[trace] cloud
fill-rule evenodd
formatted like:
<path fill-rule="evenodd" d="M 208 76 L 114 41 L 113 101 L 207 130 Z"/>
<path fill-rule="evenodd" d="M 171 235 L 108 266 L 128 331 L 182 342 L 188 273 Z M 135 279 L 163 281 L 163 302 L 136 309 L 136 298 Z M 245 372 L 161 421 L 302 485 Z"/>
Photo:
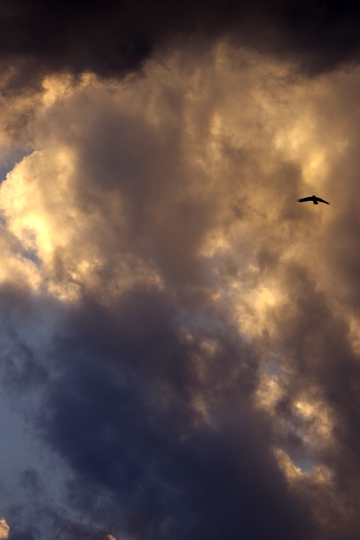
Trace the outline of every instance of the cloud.
<path fill-rule="evenodd" d="M 9 534 L 9 527 L 6 522 L 4 518 L 1 518 L 0 523 L 0 537 L 6 539 L 4 538 L 8 538 Z"/>
<path fill-rule="evenodd" d="M 75 5 L 71 2 L 54 2 L 50 5 L 40 1 L 34 2 L 31 11 L 20 1 L 4 3 L 0 23 L 1 27 L 0 58 L 6 78 L 3 88 L 8 93 L 24 90 L 30 91 L 40 89 L 44 75 L 67 72 L 77 75 L 86 72 L 92 72 L 108 78 L 122 76 L 143 66 L 145 61 L 154 56 L 160 57 L 166 52 L 175 48 L 184 40 L 190 37 L 206 46 L 216 40 L 228 37 L 234 43 L 262 52 L 278 54 L 281 58 L 293 59 L 301 65 L 303 70 L 313 74 L 332 69 L 343 62 L 357 62 L 359 46 L 358 31 L 360 13 L 357 4 L 349 0 L 340 3 L 332 1 L 315 3 L 308 1 L 300 3 L 295 0 L 283 0 L 271 3 L 260 1 L 255 5 L 244 2 L 206 2 L 202 1 L 174 3 L 170 6 L 162 0 L 150 3 L 136 2 L 129 5 L 120 5 L 112 0 Z"/>
<path fill-rule="evenodd" d="M 21 471 L 21 489 L 31 493 L 31 511 L 23 504 L 4 515 L 15 534 L 31 534 L 36 538 L 58 531 L 66 538 L 204 538 L 222 536 L 229 538 L 357 538 L 358 372 L 357 230 L 356 176 L 358 132 L 354 118 L 358 92 L 358 70 L 328 74 L 312 80 L 293 77 L 293 64 L 232 47 L 224 40 L 211 50 L 184 48 L 166 56 L 166 66 L 150 61 L 144 68 L 144 76 L 121 83 L 90 76 L 76 87 L 68 76 L 50 77 L 27 136 L 35 150 L 17 163 L 0 188 L 2 260 L 0 264 L 3 384 L 27 411 L 27 419 L 46 456 L 58 456 L 59 493 L 51 500 L 45 470 L 38 466 Z M 335 204 L 330 207 L 304 207 L 295 201 L 314 192 Z"/>
<path fill-rule="evenodd" d="M 98 504 L 97 494 L 92 498 L 93 486 L 111 493 L 111 500 L 103 514 L 111 513 L 108 522 L 116 520 L 131 535 L 145 535 L 181 538 L 185 533 L 191 538 L 204 537 L 224 531 L 230 539 L 244 533 L 251 537 L 267 534 L 272 538 L 313 536 L 313 525 L 302 504 L 289 490 L 269 447 L 268 433 L 262 429 L 262 416 L 251 412 L 251 391 L 255 381 L 253 371 L 256 367 L 256 353 L 245 348 L 235 333 L 231 337 L 231 328 L 209 334 L 215 343 L 215 352 L 199 343 L 201 334 L 196 332 L 196 338 L 186 343 L 171 319 L 172 308 L 164 309 L 162 294 L 143 291 L 134 291 L 121 298 L 117 309 L 113 306 L 103 327 L 94 332 L 93 323 L 102 321 L 98 306 L 88 303 L 83 307 L 86 313 L 77 313 L 69 323 L 68 338 L 57 341 L 57 357 L 61 374 L 47 389 L 41 422 L 47 441 L 67 461 L 78 476 L 78 482 L 71 485 L 73 507 L 91 515 Z M 64 358 L 71 358 L 70 362 L 64 364 Z M 197 405 L 204 403 L 205 411 Z"/>

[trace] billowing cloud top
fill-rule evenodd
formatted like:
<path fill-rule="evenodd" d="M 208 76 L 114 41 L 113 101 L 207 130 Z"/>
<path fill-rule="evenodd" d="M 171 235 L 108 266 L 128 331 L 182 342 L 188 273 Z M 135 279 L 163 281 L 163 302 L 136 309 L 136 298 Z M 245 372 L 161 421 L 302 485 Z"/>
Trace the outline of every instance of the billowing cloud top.
<path fill-rule="evenodd" d="M 360 71 L 355 65 L 358 9 L 353 3 L 277 3 L 272 5 L 211 4 L 205 12 L 201 3 L 169 7 L 164 4 L 64 4 L 61 13 L 56 4 L 35 3 L 32 9 L 17 2 L 4 5 L 0 53 L 3 58 L 0 142 L 1 169 L 0 220 L 1 414 L 4 471 L 0 479 L 0 500 L 3 529 L 10 539 L 186 539 L 352 540 L 360 536 L 358 480 L 360 350 L 358 225 L 358 123 Z M 296 199 L 314 194 L 330 201 L 331 205 L 298 204 Z"/>

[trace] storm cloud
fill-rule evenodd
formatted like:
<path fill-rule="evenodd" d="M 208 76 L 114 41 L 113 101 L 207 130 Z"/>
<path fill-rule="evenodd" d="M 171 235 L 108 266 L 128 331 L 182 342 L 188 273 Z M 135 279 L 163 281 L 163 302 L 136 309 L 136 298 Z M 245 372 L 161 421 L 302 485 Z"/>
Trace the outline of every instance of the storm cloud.
<path fill-rule="evenodd" d="M 0 21 L 0 55 L 6 80 L 2 87 L 5 92 L 40 89 L 43 76 L 56 73 L 69 72 L 76 76 L 88 71 L 109 78 L 122 76 L 143 66 L 145 61 L 154 56 L 161 56 L 177 47 L 184 39 L 195 38 L 208 47 L 214 40 L 228 38 L 233 42 L 260 52 L 272 53 L 286 59 L 294 58 L 305 72 L 314 74 L 332 69 L 343 62 L 358 62 L 359 46 L 358 31 L 360 12 L 357 2 L 350 0 L 340 2 L 336 0 L 313 1 L 282 0 L 271 2 L 262 1 L 252 2 L 245 1 L 205 2 L 201 0 L 170 3 L 165 1 L 121 3 L 113 1 L 71 2 L 45 2 L 41 0 L 34 2 L 30 6 L 21 0 L 2 2 Z"/>
<path fill-rule="evenodd" d="M 0 481 L 0 506 L 8 538 L 120 539 L 274 539 L 353 540 L 359 537 L 359 340 L 358 159 L 359 131 L 358 6 L 350 2 L 247 4 L 116 4 L 35 4 L 32 8 L 16 2 L 3 6 L 0 48 L 3 64 L 1 158 L 7 170 L 0 188 L 1 242 L 0 283 L 2 432 L 12 437 L 1 458 L 8 466 Z M 331 201 L 331 206 L 299 205 L 296 199 L 314 194 Z"/>

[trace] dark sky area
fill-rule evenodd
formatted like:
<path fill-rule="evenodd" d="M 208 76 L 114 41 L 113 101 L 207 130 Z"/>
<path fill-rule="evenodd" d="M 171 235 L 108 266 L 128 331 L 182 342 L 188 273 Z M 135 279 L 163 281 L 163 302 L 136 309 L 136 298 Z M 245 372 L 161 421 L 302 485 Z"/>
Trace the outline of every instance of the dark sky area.
<path fill-rule="evenodd" d="M 0 249 L 0 429 L 2 434 L 0 488 L 0 537 L 15 540 L 357 540 L 360 536 L 360 292 L 359 217 L 360 5 L 356 1 L 156 2 L 29 2 L 14 0 L 0 3 Z M 297 204 L 297 199 L 315 194 L 332 205 Z"/>
<path fill-rule="evenodd" d="M 0 30 L 0 53 L 4 71 L 9 67 L 11 74 L 6 87 L 8 91 L 19 91 L 25 87 L 39 84 L 44 74 L 68 71 L 76 75 L 89 71 L 105 77 L 119 77 L 132 70 L 141 68 L 150 57 L 176 49 L 183 39 L 191 37 L 206 41 L 208 46 L 216 39 L 227 37 L 237 45 L 244 45 L 267 54 L 274 53 L 283 58 L 294 58 L 306 73 L 316 74 L 333 68 L 344 62 L 357 62 L 359 47 L 359 36 L 360 8 L 357 1 L 320 0 L 316 1 L 283 0 L 271 1 L 259 0 L 254 2 L 227 0 L 223 2 L 188 1 L 171 3 L 160 0 L 151 2 L 135 1 L 130 3 L 113 1 L 59 2 L 35 1 L 30 4 L 24 1 L 1 1 Z"/>

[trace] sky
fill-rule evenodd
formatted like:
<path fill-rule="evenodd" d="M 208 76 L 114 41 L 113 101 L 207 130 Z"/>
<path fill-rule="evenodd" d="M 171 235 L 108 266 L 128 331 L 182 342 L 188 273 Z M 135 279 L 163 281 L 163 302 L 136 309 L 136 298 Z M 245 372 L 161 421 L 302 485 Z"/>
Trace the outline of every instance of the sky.
<path fill-rule="evenodd" d="M 15 540 L 313 540 L 358 540 L 360 536 L 360 243 L 360 6 L 353 0 L 303 1 L 293 0 L 148 2 L 11 0 L 2 0 L 0 14 L 0 445 L 0 538 Z M 331 205 L 297 202 L 314 194 Z"/>

